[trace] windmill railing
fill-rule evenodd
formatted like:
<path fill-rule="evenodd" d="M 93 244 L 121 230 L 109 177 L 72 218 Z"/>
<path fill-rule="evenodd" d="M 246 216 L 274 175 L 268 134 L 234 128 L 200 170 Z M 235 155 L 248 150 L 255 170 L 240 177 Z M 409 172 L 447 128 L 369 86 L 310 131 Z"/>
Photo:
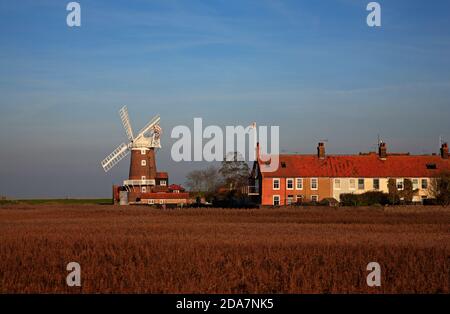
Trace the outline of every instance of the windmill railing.
<path fill-rule="evenodd" d="M 124 180 L 124 185 L 127 186 L 131 186 L 148 185 L 155 185 L 156 183 L 154 179 L 149 179 L 147 180 Z"/>

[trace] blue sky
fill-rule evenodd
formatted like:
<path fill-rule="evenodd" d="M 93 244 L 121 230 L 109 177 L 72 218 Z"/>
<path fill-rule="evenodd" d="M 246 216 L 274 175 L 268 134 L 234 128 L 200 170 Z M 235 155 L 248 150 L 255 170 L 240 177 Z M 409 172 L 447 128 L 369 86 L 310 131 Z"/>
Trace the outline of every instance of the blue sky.
<path fill-rule="evenodd" d="M 0 194 L 15 197 L 86 197 L 109 196 L 111 182 L 119 183 L 127 176 L 128 159 L 105 175 L 98 163 L 126 138 L 116 111 L 127 104 L 134 128 L 139 130 L 154 114 L 161 114 L 163 130 L 162 149 L 158 153 L 158 168 L 170 172 L 172 182 L 183 183 L 186 172 L 206 164 L 190 162 L 175 163 L 170 158 L 170 129 L 179 124 L 192 126 L 194 117 L 202 117 L 205 125 L 248 125 L 254 121 L 261 125 L 280 125 L 281 151 L 307 153 L 314 152 L 317 141 L 328 138 L 327 152 L 341 154 L 373 150 L 379 133 L 388 144 L 390 150 L 428 153 L 437 152 L 439 134 L 450 139 L 450 18 L 450 2 L 442 0 L 431 1 L 379 1 L 382 8 L 382 28 L 369 28 L 366 23 L 368 1 L 353 0 L 291 1 L 260 0 L 250 1 L 211 0 L 197 1 L 115 1 L 81 0 L 81 28 L 68 28 L 66 22 L 68 1 L 33 0 L 11 1 L 0 0 Z"/>

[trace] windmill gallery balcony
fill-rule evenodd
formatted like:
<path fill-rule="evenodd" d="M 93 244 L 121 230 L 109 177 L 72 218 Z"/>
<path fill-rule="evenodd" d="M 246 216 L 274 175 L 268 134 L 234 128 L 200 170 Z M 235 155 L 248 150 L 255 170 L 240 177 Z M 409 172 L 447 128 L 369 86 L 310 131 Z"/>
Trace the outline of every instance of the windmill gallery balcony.
<path fill-rule="evenodd" d="M 124 180 L 124 186 L 143 186 L 152 185 L 154 186 L 156 184 L 154 179 L 148 179 L 144 180 Z"/>

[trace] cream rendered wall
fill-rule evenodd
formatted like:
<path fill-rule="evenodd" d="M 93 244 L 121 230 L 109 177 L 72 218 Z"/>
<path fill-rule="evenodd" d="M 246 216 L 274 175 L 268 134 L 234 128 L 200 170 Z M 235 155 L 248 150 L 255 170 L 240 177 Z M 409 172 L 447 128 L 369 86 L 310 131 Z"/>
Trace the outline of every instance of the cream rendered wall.
<path fill-rule="evenodd" d="M 431 198 L 435 197 L 432 194 L 431 188 L 432 182 L 435 179 L 431 178 L 418 178 L 419 180 L 419 192 L 417 196 L 414 196 L 413 201 L 421 201 L 422 197 Z M 422 189 L 422 179 L 427 179 L 428 181 L 428 188 L 426 189 Z M 412 181 L 412 178 L 411 179 Z"/>
<path fill-rule="evenodd" d="M 375 190 L 373 187 L 373 178 L 364 178 L 364 189 L 358 189 L 358 178 L 346 178 L 332 178 L 331 181 L 333 198 L 340 201 L 340 195 L 350 193 L 356 194 L 360 194 L 371 191 L 379 191 L 385 193 L 389 192 L 388 186 L 389 178 L 379 178 L 379 189 Z M 431 197 L 430 186 L 433 179 L 427 178 L 416 178 L 419 179 L 418 185 L 419 191 L 418 195 L 414 197 L 413 201 L 421 201 L 422 197 L 425 196 L 428 198 Z M 428 189 L 422 189 L 422 179 L 428 179 Z M 351 179 L 355 179 L 355 189 L 350 188 L 350 183 Z M 335 179 L 340 179 L 340 189 L 337 189 L 335 183 Z M 414 178 L 407 178 L 412 180 Z"/>
<path fill-rule="evenodd" d="M 359 194 L 370 191 L 380 191 L 386 193 L 388 192 L 388 178 L 379 178 L 379 190 L 375 190 L 373 187 L 373 178 L 335 178 L 333 180 L 333 196 L 336 200 L 340 201 L 340 195 L 343 194 L 351 193 L 355 194 Z M 358 189 L 358 179 L 364 179 L 364 189 Z M 340 190 L 336 188 L 335 179 L 339 179 L 341 184 Z M 354 188 L 351 188 L 351 183 L 350 185 L 352 179 L 353 179 L 355 183 Z"/>

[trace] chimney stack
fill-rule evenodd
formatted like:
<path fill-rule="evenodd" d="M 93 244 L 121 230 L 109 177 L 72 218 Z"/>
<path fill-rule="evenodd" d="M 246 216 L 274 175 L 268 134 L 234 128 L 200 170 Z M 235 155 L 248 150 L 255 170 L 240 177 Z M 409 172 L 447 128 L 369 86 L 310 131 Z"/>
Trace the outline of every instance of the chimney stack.
<path fill-rule="evenodd" d="M 325 146 L 323 142 L 319 142 L 318 145 L 317 150 L 318 158 L 323 159 L 325 158 Z"/>
<path fill-rule="evenodd" d="M 449 159 L 449 154 L 448 143 L 443 143 L 441 146 L 440 151 L 441 157 L 444 159 Z"/>
<path fill-rule="evenodd" d="M 382 142 L 380 142 L 379 145 L 379 158 L 382 159 L 386 159 L 387 157 L 387 148 L 386 143 Z"/>

